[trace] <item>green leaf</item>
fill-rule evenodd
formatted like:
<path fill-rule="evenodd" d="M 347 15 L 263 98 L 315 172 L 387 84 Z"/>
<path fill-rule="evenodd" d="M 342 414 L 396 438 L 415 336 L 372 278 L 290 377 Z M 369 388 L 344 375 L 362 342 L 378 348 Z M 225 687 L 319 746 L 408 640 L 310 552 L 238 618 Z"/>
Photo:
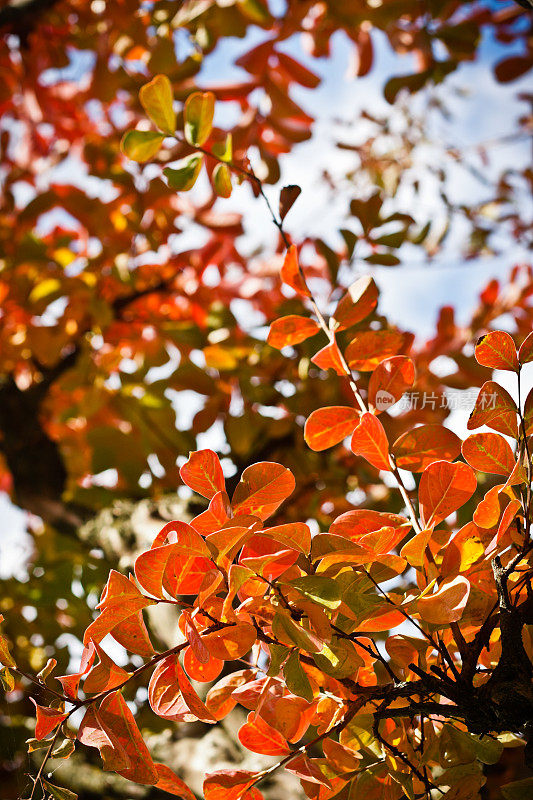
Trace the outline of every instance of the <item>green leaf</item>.
<path fill-rule="evenodd" d="M 169 135 L 174 135 L 176 127 L 176 116 L 173 106 L 173 95 L 171 83 L 166 75 L 156 75 L 152 81 L 142 87 L 139 93 L 139 98 L 142 105 L 149 117 L 160 130 Z"/>
<path fill-rule="evenodd" d="M 47 791 L 57 800 L 77 800 L 78 796 L 77 794 L 61 787 L 54 785 L 47 780 L 43 779 L 43 783 Z"/>
<path fill-rule="evenodd" d="M 51 756 L 53 758 L 58 758 L 67 759 L 74 753 L 75 749 L 75 742 L 70 739 L 64 739 L 62 743 L 52 751 Z"/>
<path fill-rule="evenodd" d="M 14 688 L 15 682 L 13 676 L 7 667 L 2 667 L 0 670 L 0 683 L 5 690 L 6 691 L 10 691 Z"/>
<path fill-rule="evenodd" d="M 215 95 L 211 92 L 195 92 L 187 98 L 184 110 L 184 127 L 185 137 L 190 144 L 194 146 L 202 146 L 206 141 L 211 133 L 214 114 L 215 102 Z"/>
<path fill-rule="evenodd" d="M 228 133 L 225 138 L 224 142 L 215 142 L 212 147 L 212 151 L 215 156 L 223 161 L 228 163 L 232 161 L 233 155 L 232 134 Z"/>
<path fill-rule="evenodd" d="M 217 195 L 226 198 L 230 196 L 232 191 L 231 177 L 231 173 L 227 165 L 218 163 L 213 172 L 213 184 Z"/>
<path fill-rule="evenodd" d="M 163 170 L 164 174 L 167 178 L 170 187 L 177 190 L 184 191 L 190 190 L 194 185 L 200 172 L 203 162 L 203 156 L 195 154 L 179 161 L 180 166 L 176 169 L 168 167 Z"/>
<path fill-rule="evenodd" d="M 165 134 L 160 133 L 153 131 L 143 131 L 133 130 L 127 132 L 123 137 L 121 143 L 121 151 L 129 158 L 140 163 L 147 161 L 151 158 L 158 152 L 165 137 Z"/>
<path fill-rule="evenodd" d="M 293 644 L 309 653 L 314 653 L 321 652 L 324 644 L 302 626 L 297 623 L 284 611 L 279 611 L 274 617 L 272 625 L 273 634 L 277 637 L 280 635 L 282 639 L 288 639 Z"/>
<path fill-rule="evenodd" d="M 335 580 L 324 576 L 316 575 L 309 575 L 293 580 L 286 584 L 294 588 L 303 595 L 314 602 L 329 609 L 333 610 L 339 607 L 341 603 L 341 590 Z"/>
<path fill-rule="evenodd" d="M 323 672 L 339 680 L 353 676 L 359 667 L 363 666 L 364 662 L 353 643 L 346 639 L 338 637 L 334 637 L 328 645 L 324 645 L 322 652 L 319 654 L 314 654 L 313 657 L 318 668 Z"/>
<path fill-rule="evenodd" d="M 533 776 L 525 779 L 513 782 L 502 787 L 501 789 L 503 797 L 507 800 L 523 800 L 529 796 L 533 796 Z"/>
<path fill-rule="evenodd" d="M 288 648 L 284 646 L 275 644 L 269 644 L 270 658 L 270 662 L 267 674 L 270 677 L 274 677 L 278 676 L 283 662 L 284 662 L 289 652 Z"/>
<path fill-rule="evenodd" d="M 288 689 L 294 694 L 304 698 L 311 703 L 313 699 L 313 692 L 308 678 L 301 665 L 298 652 L 295 650 L 290 655 L 283 668 L 283 672 Z"/>
<path fill-rule="evenodd" d="M 470 754 L 479 761 L 485 764 L 493 764 L 498 762 L 500 758 L 504 748 L 501 742 L 491 737 L 487 737 L 481 738 L 473 734 L 461 730 L 450 724 L 446 724 L 445 728 L 450 738 L 460 753 Z"/>

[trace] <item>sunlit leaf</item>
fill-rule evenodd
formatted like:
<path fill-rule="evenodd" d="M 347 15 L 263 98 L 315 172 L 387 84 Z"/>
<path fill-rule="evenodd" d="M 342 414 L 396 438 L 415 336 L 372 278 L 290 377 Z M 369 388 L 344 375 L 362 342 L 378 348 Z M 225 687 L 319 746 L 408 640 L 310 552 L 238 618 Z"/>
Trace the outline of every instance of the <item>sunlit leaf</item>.
<path fill-rule="evenodd" d="M 141 163 L 147 161 L 153 157 L 159 151 L 166 134 L 161 134 L 154 131 L 144 131 L 134 130 L 126 133 L 121 142 L 121 150 L 128 158 Z"/>
<path fill-rule="evenodd" d="M 184 109 L 184 130 L 187 141 L 194 146 L 201 146 L 205 144 L 211 132 L 213 121 L 215 105 L 215 95 L 211 92 L 195 92 L 187 98 Z"/>
<path fill-rule="evenodd" d="M 419 498 L 421 511 L 427 527 L 436 525 L 467 502 L 475 491 L 477 484 L 475 473 L 470 466 L 461 462 L 451 463 L 444 461 L 436 461 L 428 466 L 422 474 L 419 487 Z"/>
<path fill-rule="evenodd" d="M 157 127 L 166 134 L 174 135 L 176 126 L 176 116 L 173 107 L 173 96 L 171 83 L 166 75 L 157 75 L 147 84 L 140 89 L 139 96 L 140 101 L 147 114 Z"/>
<path fill-rule="evenodd" d="M 318 451 L 326 449 L 340 442 L 352 433 L 359 417 L 359 412 L 353 408 L 345 406 L 332 406 L 314 410 L 305 422 L 304 437 L 306 442 L 312 450 Z"/>

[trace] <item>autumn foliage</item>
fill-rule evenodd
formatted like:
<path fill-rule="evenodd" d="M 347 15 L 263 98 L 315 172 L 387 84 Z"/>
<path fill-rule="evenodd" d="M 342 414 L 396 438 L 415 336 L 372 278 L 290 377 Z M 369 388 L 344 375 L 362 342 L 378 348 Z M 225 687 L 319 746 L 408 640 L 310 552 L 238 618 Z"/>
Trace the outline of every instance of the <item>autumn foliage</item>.
<path fill-rule="evenodd" d="M 14 249 L 5 235 L 9 272 L 0 276 L 7 312 L 2 317 L 2 367 L 16 414 L 29 397 L 43 456 L 40 492 L 16 462 L 17 451 L 5 424 L 3 479 L 17 501 L 62 531 L 120 493 L 135 492 L 151 464 L 150 484 L 160 492 L 182 484 L 196 494 L 192 519 L 168 521 L 127 572 L 112 568 L 93 611 L 86 607 L 78 669 L 59 676 L 55 657 L 35 676 L 23 668 L 10 636 L 0 634 L 0 676 L 8 697 L 30 684 L 35 690 L 35 729 L 27 750 L 43 752 L 28 795 L 73 800 L 75 794 L 49 780 L 48 760 L 70 758 L 81 745 L 98 751 L 103 770 L 188 800 L 196 796 L 176 772 L 153 758 L 136 717 L 133 697 L 144 686 L 150 712 L 165 722 L 218 724 L 239 707 L 248 713 L 237 737 L 246 750 L 273 758 L 262 770 L 222 769 L 205 775 L 204 800 L 261 800 L 264 782 L 280 767 L 297 777 L 309 800 L 478 799 L 487 771 L 508 748 L 524 748 L 526 765 L 533 766 L 533 559 L 532 500 L 533 395 L 524 376 L 533 360 L 533 271 L 527 264 L 512 268 L 507 287 L 492 281 L 484 290 L 468 327 L 456 324 L 451 308 L 442 309 L 435 337 L 423 346 L 380 314 L 378 286 L 367 271 L 345 287 L 337 277 L 341 262 L 351 262 L 355 241 L 344 229 L 345 248 L 336 253 L 318 240 L 294 242 L 283 225 L 301 189 L 287 185 L 274 209 L 264 189 L 278 174 L 278 157 L 306 138 L 311 119 L 288 94 L 293 83 L 313 90 L 318 76 L 280 49 L 285 34 L 306 29 L 314 55 L 325 55 L 333 31 L 347 28 L 358 55 L 357 75 L 368 73 L 374 54 L 368 30 L 349 3 L 348 23 L 335 4 L 321 4 L 306 21 L 292 2 L 282 26 L 261 1 L 232 4 L 184 3 L 177 23 L 205 43 L 253 23 L 274 35 L 239 59 L 248 81 L 204 91 L 189 80 L 197 71 L 195 52 L 178 66 L 163 33 L 153 46 L 146 13 L 142 40 L 124 59 L 150 63 L 151 80 L 121 82 L 114 74 L 108 92 L 131 92 L 127 130 L 115 125 L 106 149 L 88 154 L 103 180 L 117 179 L 122 189 L 109 203 L 95 203 L 98 228 L 114 232 L 95 255 L 90 240 L 93 207 L 71 188 L 55 185 L 33 199 L 20 215 L 24 236 Z M 376 22 L 397 49 L 413 51 L 419 70 L 386 83 L 386 99 L 440 80 L 471 54 L 467 44 L 490 13 L 480 6 L 452 25 L 453 9 L 442 13 L 433 34 L 449 48 L 449 60 L 438 62 L 416 27 L 417 14 L 390 23 L 386 3 L 376 6 Z M 406 240 L 421 245 L 429 233 L 407 214 L 387 211 L 380 191 L 350 204 L 369 250 L 365 265 L 396 265 L 394 251 Z M 236 242 L 243 230 L 240 215 L 212 208 L 247 182 L 280 234 L 277 256 L 251 274 Z M 185 212 L 208 234 L 204 244 L 160 261 L 139 260 L 131 273 L 120 256 L 156 252 L 173 234 L 175 216 Z M 70 196 L 85 232 L 56 227 L 39 242 L 29 234 L 39 216 Z M 193 449 L 195 438 L 221 419 L 240 474 L 234 479 L 212 449 Z M 447 426 L 446 389 L 476 390 L 464 441 Z M 190 431 L 176 431 L 167 389 L 195 391 L 204 398 Z M 150 629 L 148 608 L 172 605 L 180 616 L 174 645 L 163 650 Z M 266 342 L 254 339 L 228 312 L 233 300 L 245 299 L 269 321 Z M 218 102 L 237 102 L 247 123 L 226 131 L 214 124 Z M 169 347 L 177 348 L 180 360 L 169 383 L 147 380 L 149 370 L 163 367 Z M 530 63 L 525 56 L 505 59 L 496 67 L 499 81 L 520 77 Z M 270 115 L 250 114 L 253 92 L 261 85 L 272 101 Z M 64 313 L 47 329 L 39 321 L 49 304 L 67 295 Z M 494 20 L 499 35 L 522 40 L 523 30 L 510 26 L 518 12 Z M 70 104 L 71 142 L 93 124 Z M 505 800 L 530 796 L 532 777 L 506 785 Z M 117 481 L 111 491 L 99 489 L 95 476 L 112 465 Z M 211 199 L 200 206 L 186 194 L 202 179 Z M 257 145 L 266 177 L 258 177 L 247 152 Z M 128 654 L 125 666 L 114 663 L 108 636 Z M 204 278 L 207 266 L 216 266 L 220 280 L 215 288 Z M 60 481 L 52 484 L 48 459 L 61 462 Z M 454 368 L 445 376 L 431 365 L 441 356 Z M 35 135 L 30 146 L 46 151 L 46 130 Z M 139 164 L 156 172 L 149 192 Z M 66 101 L 45 90 L 43 107 Z M 393 239 L 378 230 L 392 222 L 400 226 Z M 243 414 L 230 410 L 237 394 L 243 402 Z M 289 378 L 296 398 L 277 387 Z M 284 409 L 279 417 L 260 414 L 267 407 Z M 95 19 L 73 4 L 90 29 Z M 176 456 L 191 451 L 177 473 Z M 131 382 L 120 365 L 132 361 Z M 79 258 L 84 268 L 64 273 Z M 250 452 L 263 457 L 246 464 Z"/>

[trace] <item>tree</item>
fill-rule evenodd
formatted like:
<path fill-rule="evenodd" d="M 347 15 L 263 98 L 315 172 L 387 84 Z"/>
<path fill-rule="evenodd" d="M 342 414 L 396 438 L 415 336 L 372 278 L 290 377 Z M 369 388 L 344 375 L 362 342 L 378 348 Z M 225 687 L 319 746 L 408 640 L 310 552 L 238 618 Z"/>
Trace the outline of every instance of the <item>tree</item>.
<path fill-rule="evenodd" d="M 9 99 L 9 114 L 27 123 L 28 147 L 23 168 L 12 143 L 7 152 L 6 276 L 3 327 L 2 445 L 17 501 L 66 536 L 114 496 L 138 497 L 177 486 L 176 455 L 195 448 L 194 436 L 222 417 L 237 476 L 225 483 L 219 460 L 211 450 L 196 450 L 181 470 L 182 481 L 211 502 L 193 521 L 170 523 L 135 563 L 136 583 L 112 571 L 94 621 L 84 601 L 78 603 L 85 648 L 79 673 L 53 684 L 53 659 L 37 682 L 67 707 L 39 705 L 34 749 L 43 741 L 50 756 L 62 732 L 68 733 L 59 753 L 71 755 L 70 711 L 87 709 L 77 739 L 101 751 L 105 767 L 139 782 L 190 796 L 180 779 L 149 756 L 124 697 L 151 669 L 150 705 L 162 719 L 217 721 L 237 702 L 252 712 L 238 735 L 249 749 L 280 755 L 311 797 L 373 791 L 377 796 L 406 797 L 450 786 L 456 797 L 475 796 L 483 781 L 480 764 L 499 759 L 503 744 L 520 744 L 531 715 L 531 661 L 521 636 L 529 621 L 530 541 L 530 398 L 517 406 L 486 370 L 504 368 L 519 375 L 531 357 L 531 273 L 526 267 L 513 270 L 508 291 L 490 283 L 467 331 L 457 327 L 449 309 L 443 310 L 435 340 L 413 351 L 413 338 L 376 314 L 377 290 L 369 276 L 358 279 L 344 296 L 336 278 L 342 260 L 353 256 L 356 236 L 344 229 L 345 248 L 338 253 L 319 238 L 310 242 L 314 259 L 292 244 L 283 224 L 299 189 L 285 187 L 278 210 L 267 208 L 280 234 L 278 263 L 269 266 L 267 292 L 238 248 L 241 218 L 213 208 L 216 196 L 228 197 L 234 180 L 244 179 L 268 205 L 265 183 L 276 179 L 278 155 L 309 135 L 309 117 L 288 95 L 294 81 L 313 89 L 315 75 L 280 49 L 280 41 L 310 22 L 292 3 L 282 24 L 261 5 L 188 4 L 172 17 L 176 26 L 190 31 L 196 49 L 180 63 L 173 54 L 169 4 L 135 16 L 129 36 L 121 23 L 125 8 L 71 6 L 77 22 L 54 30 L 57 52 L 25 26 L 20 48 L 8 38 L 7 74 L 38 63 L 23 54 L 40 52 L 39 73 L 66 53 L 64 42 L 91 43 L 98 54 L 84 100 L 98 96 L 103 124 L 95 121 L 95 109 L 56 87 L 39 95 L 39 106 L 53 110 L 54 134 L 35 124 L 30 100 Z M 217 102 L 238 100 L 244 116 L 231 132 L 213 127 L 214 94 L 191 89 L 202 59 L 228 31 L 244 33 L 253 21 L 274 36 L 239 60 L 252 77 L 244 86 L 217 87 Z M 386 181 L 379 192 L 352 199 L 350 210 L 361 226 L 357 255 L 368 262 L 394 265 L 403 242 L 421 246 L 430 232 L 407 213 L 387 210 Z M 88 186 L 39 188 L 36 150 L 62 161 L 72 148 L 57 147 L 62 138 L 80 146 L 91 174 L 112 182 L 117 194 L 88 199 Z M 386 98 L 437 79 L 475 51 L 445 19 L 436 20 L 436 39 L 447 41 L 454 60 L 435 63 L 415 35 L 408 46 L 427 58 L 417 75 L 387 83 Z M 449 412 L 442 400 L 446 386 L 481 387 L 471 426 L 487 424 L 498 432 L 472 434 L 464 444 L 442 424 Z M 331 4 L 312 30 L 316 55 L 324 52 L 332 31 L 347 27 L 369 68 L 369 28 Z M 156 654 L 141 610 L 167 603 L 179 606 L 183 643 Z M 207 398 L 190 431 L 176 431 L 169 389 L 192 389 Z M 257 775 L 236 773 L 207 779 L 205 797 L 255 795 Z M 244 298 L 272 322 L 267 345 L 239 324 L 229 309 L 235 298 Z M 176 216 L 186 212 L 208 232 L 204 245 L 176 253 L 171 247 Z M 474 43 L 475 26 L 490 21 L 507 36 L 523 38 L 522 12 L 509 5 L 502 20 L 474 12 L 464 37 Z M 252 651 L 245 671 L 229 672 L 202 702 L 189 682 L 216 679 L 226 661 L 232 669 Z M 473 245 L 484 249 L 492 234 L 475 209 L 449 208 L 471 220 Z M 513 314 L 516 343 L 504 332 L 490 332 L 470 354 L 467 345 L 505 312 Z M 36 237 L 43 214 L 60 204 L 77 219 Z M 418 396 L 434 399 L 398 418 L 387 407 L 414 386 Z M 212 188 L 209 201 L 196 206 L 186 196 L 205 163 Z M 127 669 L 114 664 L 99 642 L 110 632 L 133 658 Z M 357 149 L 364 168 L 378 187 L 385 169 L 368 143 Z M 23 660 L 15 665 L 7 650 L 2 653 L 6 686 L 32 678 Z M 404 27 L 377 12 L 373 24 L 404 49 Z M 93 591 L 104 564 L 79 563 L 86 594 Z M 269 116 L 249 112 L 258 85 L 274 103 Z M 170 378 L 154 380 L 149 371 L 168 364 L 172 346 L 181 357 Z M 438 355 L 451 357 L 458 369 L 443 379 L 430 366 Z M 418 633 L 386 636 L 386 657 L 377 642 L 405 618 Z M 37 188 L 23 213 L 15 199 L 22 180 Z M 516 59 L 498 70 L 505 80 L 527 67 L 527 57 Z M 260 179 L 246 156 L 251 145 L 259 145 L 264 177 Z M 98 486 L 97 474 L 108 467 L 117 470 L 112 491 Z M 419 474 L 418 506 L 399 469 Z M 365 497 L 355 509 L 346 496 L 347 476 Z M 44 782 L 45 755 L 33 792 L 64 793 Z M 153 124 L 124 134 L 124 108 L 128 125 L 146 113 Z M 477 483 L 474 470 L 506 476 L 501 484 Z M 508 214 L 518 239 L 528 235 L 520 212 Z M 495 195 L 502 206 L 511 199 L 513 187 L 501 182 Z M 54 27 L 63 20 L 58 3 L 45 19 Z M 215 287 L 206 276 L 206 267 L 216 265 L 220 279 Z M 152 78 L 135 98 L 148 60 Z M 319 280 L 328 287 L 315 299 L 308 286 Z M 231 413 L 230 401 L 240 394 L 244 413 Z M 288 399 L 277 384 L 284 379 L 296 389 Z M 126 155 L 147 168 L 121 162 L 119 139 Z M 398 481 L 398 491 L 382 483 L 383 472 Z M 340 443 L 350 435 L 355 462 Z M 274 419 L 261 412 L 269 406 L 284 412 Z M 20 224 L 14 242 L 8 225 L 16 217 Z M 184 108 L 176 118 L 172 89 Z M 392 591 L 381 587 L 391 577 L 398 582 Z M 321 532 L 310 540 L 310 518 Z M 133 78 L 114 58 L 132 65 Z M 207 369 L 194 362 L 201 350 Z M 391 184 L 393 198 L 404 174 Z M 513 451 L 501 433 L 517 441 Z M 408 24 L 420 26 L 417 10 Z M 305 447 L 299 420 L 305 418 Z M 445 522 L 456 511 L 457 525 Z"/>

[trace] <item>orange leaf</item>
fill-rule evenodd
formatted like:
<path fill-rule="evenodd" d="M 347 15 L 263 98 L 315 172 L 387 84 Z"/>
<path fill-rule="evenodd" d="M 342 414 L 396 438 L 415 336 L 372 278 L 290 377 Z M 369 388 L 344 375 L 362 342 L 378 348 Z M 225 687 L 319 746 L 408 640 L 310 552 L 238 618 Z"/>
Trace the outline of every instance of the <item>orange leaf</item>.
<path fill-rule="evenodd" d="M 419 485 L 419 498 L 421 511 L 426 527 L 435 526 L 468 501 L 474 492 L 477 486 L 476 476 L 471 467 L 461 462 L 451 463 L 444 461 L 437 461 L 428 466 L 423 473 Z"/>
<path fill-rule="evenodd" d="M 381 423 L 373 414 L 367 412 L 362 415 L 360 421 L 353 434 L 351 442 L 351 448 L 354 453 L 363 457 L 379 470 L 391 471 L 391 466 L 389 456 L 387 436 Z"/>
<path fill-rule="evenodd" d="M 206 705 L 217 718 L 221 719 L 227 715 L 236 705 L 236 700 L 233 696 L 234 691 L 238 688 L 254 678 L 254 673 L 248 669 L 237 671 L 225 676 L 214 685 L 209 691 L 206 698 Z"/>
<path fill-rule="evenodd" d="M 216 719 L 205 705 L 200 699 L 191 684 L 179 661 L 177 654 L 174 659 L 174 665 L 179 687 L 184 700 L 191 713 L 199 720 L 206 723 L 216 723 Z"/>
<path fill-rule="evenodd" d="M 257 516 L 263 520 L 267 519 L 295 489 L 295 480 L 291 471 L 279 464 L 272 462 L 260 462 L 245 469 L 235 490 L 232 500 L 233 514 L 249 514 Z"/>
<path fill-rule="evenodd" d="M 68 717 L 68 713 L 61 712 L 57 709 L 42 706 L 37 704 L 33 698 L 29 698 L 35 707 L 36 713 L 35 738 L 39 740 L 44 739 L 64 721 Z"/>
<path fill-rule="evenodd" d="M 521 364 L 527 363 L 533 361 L 533 331 L 525 339 L 520 347 L 519 352 L 519 360 Z"/>
<path fill-rule="evenodd" d="M 184 652 L 184 667 L 190 678 L 196 681 L 206 683 L 214 681 L 220 674 L 224 665 L 224 662 L 209 655 L 207 663 L 199 660 L 190 645 Z"/>
<path fill-rule="evenodd" d="M 405 335 L 397 331 L 387 330 L 374 331 L 370 330 L 358 333 L 348 346 L 345 355 L 350 368 L 360 371 L 372 371 L 384 360 L 397 354 L 405 345 Z"/>
<path fill-rule="evenodd" d="M 226 627 L 222 630 L 209 633 L 203 637 L 203 639 L 211 655 L 220 660 L 227 661 L 231 661 L 246 655 L 250 650 L 255 642 L 257 637 L 255 628 L 250 624 L 245 622 L 240 622 L 235 625 Z"/>
<path fill-rule="evenodd" d="M 308 525 L 304 523 L 295 522 L 264 529 L 261 533 L 264 536 L 286 545 L 291 548 L 294 548 L 308 556 L 311 544 L 311 533 Z"/>
<path fill-rule="evenodd" d="M 484 498 L 478 505 L 474 513 L 473 518 L 474 523 L 480 527 L 486 529 L 492 528 L 497 524 L 500 517 L 501 509 L 500 499 L 506 497 L 500 494 L 500 490 L 504 487 L 503 483 L 492 487 L 485 495 Z"/>
<path fill-rule="evenodd" d="M 273 756 L 285 756 L 291 752 L 286 740 L 280 733 L 269 725 L 259 716 L 254 711 L 248 715 L 247 722 L 238 730 L 238 738 L 242 745 L 252 752 Z"/>
<path fill-rule="evenodd" d="M 256 777 L 256 773 L 245 770 L 227 769 L 212 773 L 208 773 L 203 783 L 204 800 L 244 800 L 246 790 L 251 786 Z"/>
<path fill-rule="evenodd" d="M 332 369 L 340 376 L 346 376 L 347 372 L 342 360 L 341 352 L 335 340 L 317 352 L 311 359 L 312 362 L 321 369 L 325 370 Z"/>
<path fill-rule="evenodd" d="M 307 782 L 319 784 L 331 789 L 331 784 L 327 777 L 323 774 L 317 765 L 307 755 L 303 754 L 293 759 L 286 765 L 286 770 L 296 775 L 302 780 Z"/>
<path fill-rule="evenodd" d="M 89 625 L 84 634 L 83 642 L 86 646 L 91 639 L 96 643 L 101 641 L 108 633 L 112 633 L 114 629 L 136 614 L 144 608 L 154 604 L 153 600 L 141 596 L 124 600 L 104 609 L 100 615 Z"/>
<path fill-rule="evenodd" d="M 285 570 L 292 566 L 298 557 L 297 551 L 291 546 L 289 550 L 281 550 L 278 542 L 266 536 L 255 535 L 244 545 L 238 562 L 272 581 L 279 577 Z"/>
<path fill-rule="evenodd" d="M 501 331 L 493 331 L 480 338 L 477 343 L 475 349 L 475 357 L 479 364 L 494 369 L 518 371 L 518 359 L 515 345 L 513 339 L 508 333 Z"/>
<path fill-rule="evenodd" d="M 463 457 L 474 469 L 485 472 L 504 475 L 509 475 L 515 467 L 515 458 L 508 442 L 501 435 L 494 433 L 477 433 L 471 435 L 463 442 L 462 449 Z"/>
<path fill-rule="evenodd" d="M 189 453 L 189 460 L 180 468 L 180 475 L 184 483 L 199 494 L 208 499 L 213 498 L 217 493 L 225 490 L 225 481 L 221 465 L 217 454 L 209 448 Z"/>
<path fill-rule="evenodd" d="M 206 535 L 221 528 L 227 521 L 229 517 L 230 507 L 229 498 L 225 491 L 220 491 L 211 498 L 208 509 L 197 516 L 191 521 L 191 525 L 202 535 Z"/>
<path fill-rule="evenodd" d="M 501 433 L 517 438 L 518 434 L 516 407 L 512 398 L 506 390 L 493 381 L 487 381 L 481 388 L 473 410 L 470 415 L 467 425 L 469 430 L 485 425 Z"/>
<path fill-rule="evenodd" d="M 416 602 L 416 608 L 422 619 L 430 624 L 447 625 L 460 619 L 467 603 L 470 591 L 470 583 L 464 576 L 458 576 L 454 580 L 442 584 L 436 593 L 419 598 Z"/>
<path fill-rule="evenodd" d="M 161 790 L 177 796 L 185 800 L 196 800 L 196 797 L 189 787 L 175 774 L 171 768 L 164 764 L 156 763 L 155 766 L 158 776 L 158 780 L 155 787 Z"/>
<path fill-rule="evenodd" d="M 108 771 L 114 771 L 119 772 L 130 767 L 131 762 L 117 735 L 111 730 L 106 729 L 93 703 L 88 707 L 80 725 L 77 735 L 78 740 L 87 746 L 93 747 L 98 749 L 103 762 L 103 770 Z"/>
<path fill-rule="evenodd" d="M 335 519 L 330 528 L 330 533 L 336 535 L 345 537 L 355 542 L 365 535 L 379 530 L 386 527 L 399 528 L 403 527 L 409 521 L 404 517 L 399 515 L 375 511 L 368 509 L 356 509 L 344 513 Z"/>
<path fill-rule="evenodd" d="M 295 245 L 291 245 L 287 251 L 281 271 L 281 278 L 283 282 L 289 286 L 300 295 L 304 297 L 311 297 L 311 293 L 307 287 L 305 280 L 299 268 L 298 251 Z"/>
<path fill-rule="evenodd" d="M 428 528 L 414 535 L 403 547 L 400 552 L 400 556 L 405 559 L 412 567 L 421 567 L 424 562 L 424 553 L 433 533 L 433 528 Z"/>
<path fill-rule="evenodd" d="M 132 713 L 120 692 L 116 691 L 106 696 L 101 703 L 98 710 L 98 715 L 108 734 L 111 730 L 118 740 L 131 764 L 125 769 L 115 770 L 124 777 L 137 783 L 151 785 L 158 782 L 158 774 L 147 747 L 140 733 Z"/>
<path fill-rule="evenodd" d="M 98 664 L 92 667 L 85 679 L 83 689 L 85 693 L 97 693 L 114 688 L 124 683 L 131 675 L 131 674 L 116 664 L 99 645 L 95 643 L 95 648 L 100 660 Z"/>
<path fill-rule="evenodd" d="M 268 344 L 275 348 L 280 349 L 286 346 L 291 346 L 299 343 L 314 335 L 320 330 L 320 326 L 313 319 L 297 315 L 289 315 L 280 318 L 271 323 L 267 339 Z"/>
<path fill-rule="evenodd" d="M 335 323 L 337 323 L 336 330 L 342 330 L 352 326 L 363 320 L 373 311 L 377 304 L 378 298 L 378 289 L 372 277 L 367 275 L 359 278 L 351 284 L 346 293 L 341 299 L 338 304 L 334 314 Z"/>
<path fill-rule="evenodd" d="M 420 426 L 400 436 L 394 443 L 392 449 L 398 467 L 413 472 L 420 472 L 432 463 L 439 460 L 453 461 L 461 452 L 461 442 L 458 436 L 450 430 L 439 424 L 430 424 Z"/>
<path fill-rule="evenodd" d="M 386 359 L 379 364 L 371 375 L 368 392 L 369 402 L 378 413 L 387 409 L 401 398 L 405 391 L 413 385 L 415 378 L 415 367 L 411 359 L 406 356 L 399 355 Z"/>
<path fill-rule="evenodd" d="M 306 421 L 304 432 L 305 441 L 312 450 L 317 451 L 326 449 L 340 442 L 352 433 L 359 417 L 359 412 L 350 407 L 340 406 L 330 406 L 313 411 Z"/>

